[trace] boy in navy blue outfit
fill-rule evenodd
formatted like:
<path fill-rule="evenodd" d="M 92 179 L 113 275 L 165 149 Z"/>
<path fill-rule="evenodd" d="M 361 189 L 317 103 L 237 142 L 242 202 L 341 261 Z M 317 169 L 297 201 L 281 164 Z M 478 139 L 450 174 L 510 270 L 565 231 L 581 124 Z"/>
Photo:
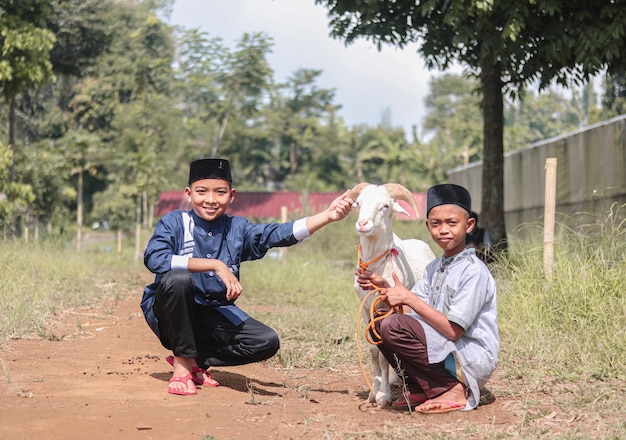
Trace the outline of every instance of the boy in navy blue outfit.
<path fill-rule="evenodd" d="M 226 211 L 235 198 L 236 192 L 233 188 L 229 162 L 224 159 L 202 159 L 190 163 L 189 186 L 184 189 L 192 207 L 190 211 L 175 210 L 165 215 L 158 223 L 145 251 L 144 262 L 147 268 L 156 275 L 154 282 L 145 288 L 141 306 L 148 323 L 165 347 L 174 353 L 167 359 L 174 368 L 173 376 L 168 385 L 168 393 L 183 395 L 196 394 L 196 385 L 219 386 L 206 369 L 210 366 L 231 366 L 260 361 L 272 357 L 279 348 L 278 335 L 273 329 L 249 316 L 234 303 L 244 290 L 239 280 L 240 262 L 261 259 L 270 248 L 289 246 L 299 243 L 327 224 L 343 219 L 349 214 L 353 201 L 347 197 L 347 192 L 337 198 L 322 212 L 288 223 L 253 224 L 244 218 L 227 216 Z"/>

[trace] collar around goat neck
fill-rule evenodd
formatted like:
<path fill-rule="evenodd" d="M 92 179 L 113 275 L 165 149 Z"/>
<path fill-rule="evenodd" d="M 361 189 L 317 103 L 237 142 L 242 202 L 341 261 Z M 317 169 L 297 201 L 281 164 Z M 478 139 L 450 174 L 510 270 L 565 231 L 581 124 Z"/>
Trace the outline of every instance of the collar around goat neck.
<path fill-rule="evenodd" d="M 360 243 L 356 245 L 358 260 L 358 264 L 360 268 L 364 271 L 372 264 L 381 259 L 390 255 L 398 255 L 398 251 L 393 247 L 388 250 L 384 251 L 384 252 L 373 259 L 369 261 L 365 262 L 361 260 L 361 253 L 362 247 Z"/>

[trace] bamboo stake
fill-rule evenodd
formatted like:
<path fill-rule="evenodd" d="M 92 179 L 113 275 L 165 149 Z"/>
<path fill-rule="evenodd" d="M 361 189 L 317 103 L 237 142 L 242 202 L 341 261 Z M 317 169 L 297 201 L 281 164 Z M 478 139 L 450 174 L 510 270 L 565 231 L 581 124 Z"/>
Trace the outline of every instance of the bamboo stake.
<path fill-rule="evenodd" d="M 544 247 L 544 255 L 543 259 L 544 267 L 544 274 L 547 280 L 551 281 L 554 269 L 554 238 L 555 222 L 556 200 L 557 158 L 547 158 L 545 166 L 546 173 L 545 184 L 544 226 L 544 235 L 543 239 Z"/>

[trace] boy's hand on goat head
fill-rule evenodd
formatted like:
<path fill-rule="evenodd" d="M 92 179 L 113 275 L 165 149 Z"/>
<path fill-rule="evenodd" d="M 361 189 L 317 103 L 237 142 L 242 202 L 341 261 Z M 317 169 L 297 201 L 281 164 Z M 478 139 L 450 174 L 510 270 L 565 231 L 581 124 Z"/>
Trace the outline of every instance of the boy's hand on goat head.
<path fill-rule="evenodd" d="M 352 199 L 347 196 L 350 190 L 346 190 L 343 194 L 332 201 L 327 211 L 328 211 L 329 218 L 331 221 L 335 221 L 340 220 L 346 217 L 350 212 L 354 203 Z"/>
<path fill-rule="evenodd" d="M 343 219 L 350 213 L 353 202 L 353 200 L 348 197 L 347 198 L 348 190 L 340 196 L 333 200 L 327 208 L 317 213 L 306 218 L 306 227 L 311 235 L 312 234 L 329 223 Z"/>

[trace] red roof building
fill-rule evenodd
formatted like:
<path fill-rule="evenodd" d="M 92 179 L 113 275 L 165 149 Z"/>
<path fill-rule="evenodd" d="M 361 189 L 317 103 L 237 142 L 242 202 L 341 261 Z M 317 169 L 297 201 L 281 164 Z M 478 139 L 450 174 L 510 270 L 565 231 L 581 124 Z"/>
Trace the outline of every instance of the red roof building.
<path fill-rule="evenodd" d="M 296 192 L 237 192 L 236 196 L 227 213 L 232 216 L 239 216 L 267 220 L 279 220 L 281 216 L 281 210 L 285 207 L 290 219 L 296 218 L 321 211 L 342 193 L 338 192 L 313 192 L 308 194 Z M 187 210 L 191 208 L 183 191 L 170 191 L 161 193 L 155 209 L 155 216 L 160 217 L 173 210 L 180 209 Z M 414 193 L 421 216 L 417 217 L 408 204 L 403 201 L 399 202 L 411 216 L 400 214 L 396 215 L 398 220 L 423 219 L 426 205 L 426 193 Z"/>

